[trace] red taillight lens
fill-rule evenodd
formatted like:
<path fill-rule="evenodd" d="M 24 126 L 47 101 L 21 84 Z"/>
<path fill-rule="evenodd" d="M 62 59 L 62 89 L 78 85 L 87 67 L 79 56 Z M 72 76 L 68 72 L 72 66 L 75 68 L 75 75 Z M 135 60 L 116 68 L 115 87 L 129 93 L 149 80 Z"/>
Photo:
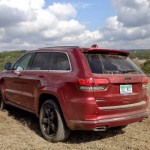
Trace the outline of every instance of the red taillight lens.
<path fill-rule="evenodd" d="M 102 78 L 100 79 L 96 78 L 84 79 L 79 78 L 81 79 L 78 79 L 79 87 L 81 90 L 95 90 L 93 91 L 98 90 L 105 90 L 107 87 L 109 83 L 109 80 L 107 79 Z"/>
<path fill-rule="evenodd" d="M 82 78 L 78 79 L 79 85 L 88 86 L 92 86 L 93 82 L 93 78 L 87 79 L 80 79 Z"/>
<path fill-rule="evenodd" d="M 101 85 L 105 85 L 109 84 L 109 83 L 108 79 L 102 79 L 104 78 L 100 79 L 96 79 L 95 77 L 94 82 L 95 86 Z"/>
<path fill-rule="evenodd" d="M 147 88 L 148 82 L 148 78 L 146 77 L 142 77 L 142 86 L 143 88 Z"/>

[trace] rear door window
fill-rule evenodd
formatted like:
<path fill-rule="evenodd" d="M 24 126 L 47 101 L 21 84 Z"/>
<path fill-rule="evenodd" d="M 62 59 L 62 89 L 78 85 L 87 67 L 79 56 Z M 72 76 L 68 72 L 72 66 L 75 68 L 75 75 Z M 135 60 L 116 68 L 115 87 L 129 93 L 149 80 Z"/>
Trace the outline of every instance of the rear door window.
<path fill-rule="evenodd" d="M 50 57 L 49 53 L 43 52 L 39 52 L 38 54 L 37 52 L 34 58 L 33 62 L 31 66 L 31 70 L 48 70 L 49 69 L 49 65 Z"/>
<path fill-rule="evenodd" d="M 129 57 L 123 55 L 113 54 L 107 54 L 93 53 L 95 54 L 89 53 L 85 53 L 85 56 L 87 60 L 89 65 L 92 72 L 92 73 L 103 74 L 123 74 L 128 73 L 137 74 L 141 74 L 142 72 L 130 59 Z"/>
<path fill-rule="evenodd" d="M 66 53 L 62 52 L 51 52 L 50 66 L 50 70 L 68 71 L 71 70 L 71 69 L 68 56 Z"/>

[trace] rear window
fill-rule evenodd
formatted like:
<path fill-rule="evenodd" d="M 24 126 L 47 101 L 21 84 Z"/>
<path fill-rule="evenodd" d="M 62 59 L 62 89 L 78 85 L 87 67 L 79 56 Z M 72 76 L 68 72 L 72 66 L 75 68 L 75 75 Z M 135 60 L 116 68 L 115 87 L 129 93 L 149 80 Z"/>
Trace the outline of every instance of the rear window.
<path fill-rule="evenodd" d="M 136 74 L 142 74 L 142 71 L 133 63 L 129 57 L 121 55 L 115 54 L 107 54 L 93 53 L 95 54 L 89 53 L 84 53 L 85 56 L 87 60 L 89 65 L 92 72 L 92 73 L 101 74 L 125 74 L 129 73 Z"/>
<path fill-rule="evenodd" d="M 41 52 L 43 53 L 36 53 L 33 63 L 31 67 L 31 70 L 48 70 L 49 64 L 49 53 Z"/>

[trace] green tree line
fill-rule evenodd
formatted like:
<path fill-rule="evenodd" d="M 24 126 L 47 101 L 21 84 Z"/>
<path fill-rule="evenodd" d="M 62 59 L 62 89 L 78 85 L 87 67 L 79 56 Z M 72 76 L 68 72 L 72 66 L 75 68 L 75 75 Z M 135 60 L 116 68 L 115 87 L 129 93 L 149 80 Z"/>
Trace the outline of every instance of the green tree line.
<path fill-rule="evenodd" d="M 141 69 L 149 76 L 150 76 L 150 59 L 149 59 L 141 65 Z"/>
<path fill-rule="evenodd" d="M 8 62 L 15 63 L 19 58 L 20 57 L 27 52 L 25 51 L 27 50 L 23 50 L 19 51 L 8 51 L 0 52 L 0 71 L 4 70 L 4 66 L 6 62 Z"/>
<path fill-rule="evenodd" d="M 135 58 L 142 59 L 150 59 L 150 50 L 131 50 L 133 51 L 128 51 L 130 52 L 130 56 L 133 60 Z"/>
<path fill-rule="evenodd" d="M 138 58 L 139 59 L 146 60 L 142 65 L 141 63 L 141 68 L 144 72 L 145 73 L 149 76 L 150 76 L 150 50 L 133 50 L 135 51 L 130 51 L 130 58 L 133 59 Z"/>

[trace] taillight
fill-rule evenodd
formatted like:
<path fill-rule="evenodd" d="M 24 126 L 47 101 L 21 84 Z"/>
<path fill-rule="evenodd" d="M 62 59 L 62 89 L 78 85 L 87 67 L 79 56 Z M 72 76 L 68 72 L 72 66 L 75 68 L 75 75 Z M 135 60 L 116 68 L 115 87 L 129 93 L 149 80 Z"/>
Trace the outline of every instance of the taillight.
<path fill-rule="evenodd" d="M 92 91 L 90 90 L 94 91 L 105 90 L 107 87 L 109 83 L 109 80 L 104 78 L 98 79 L 97 78 L 83 79 L 79 78 L 81 79 L 78 79 L 79 87 L 80 90 L 88 90 Z"/>
<path fill-rule="evenodd" d="M 143 88 L 147 88 L 148 84 L 148 78 L 146 77 L 142 77 L 142 86 Z"/>

